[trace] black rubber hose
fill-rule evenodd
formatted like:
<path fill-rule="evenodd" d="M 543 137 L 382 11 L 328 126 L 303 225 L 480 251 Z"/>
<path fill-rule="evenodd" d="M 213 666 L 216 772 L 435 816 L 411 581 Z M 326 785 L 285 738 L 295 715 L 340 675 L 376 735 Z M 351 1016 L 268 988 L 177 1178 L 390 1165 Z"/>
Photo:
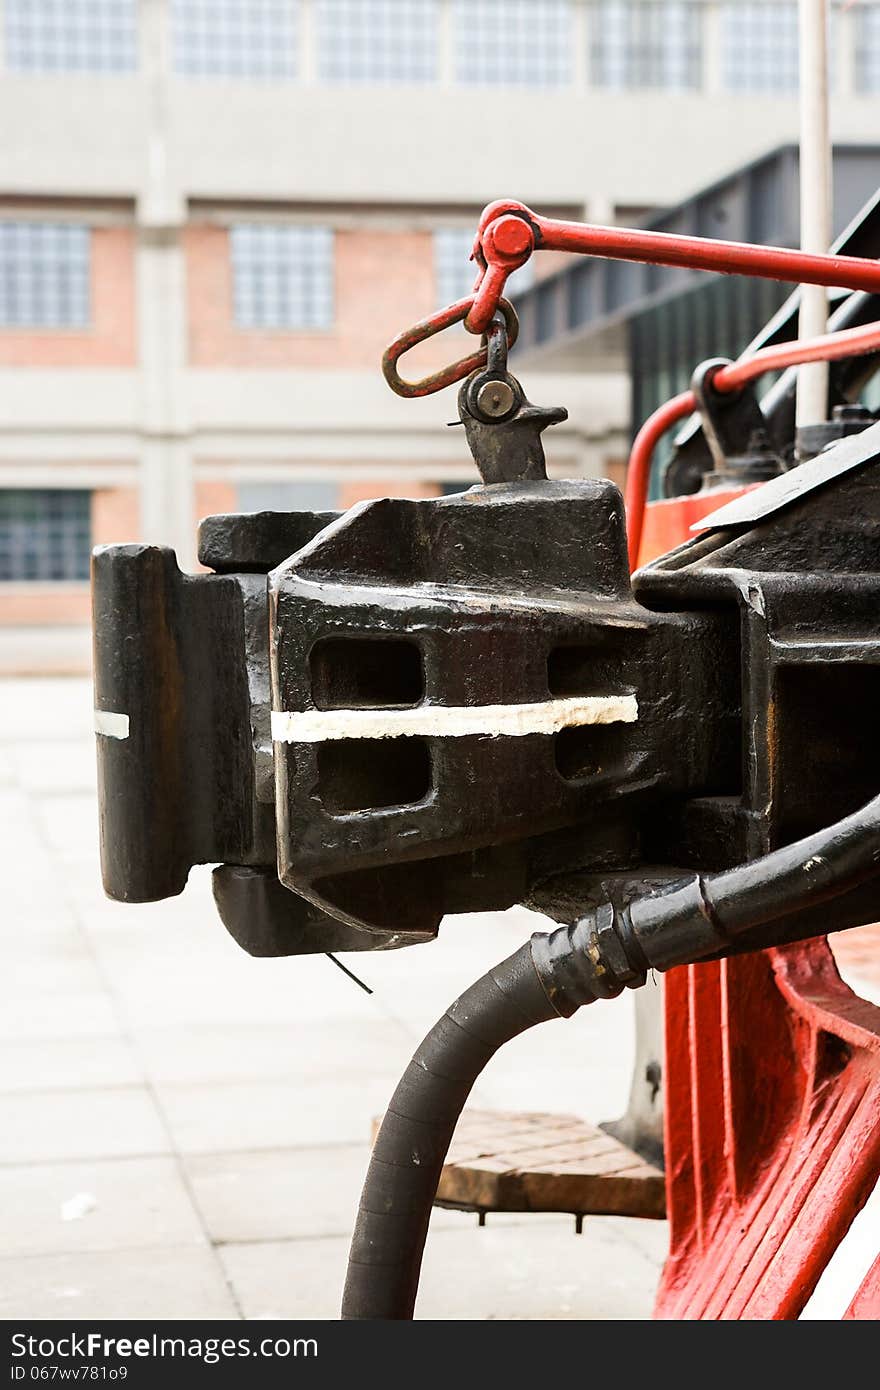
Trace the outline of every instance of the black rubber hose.
<path fill-rule="evenodd" d="M 445 1157 L 457 1122 L 475 1080 L 501 1045 L 534 1025 L 565 1014 L 551 1002 L 537 974 L 528 943 L 476 982 L 454 1003 L 421 1043 L 394 1093 L 376 1139 L 360 1203 L 351 1250 L 342 1307 L 343 1320 L 412 1318 L 430 1215 Z"/>
<path fill-rule="evenodd" d="M 854 889 L 880 873 L 880 797 L 875 797 L 860 809 L 823 830 L 732 869 L 708 875 L 694 875 L 656 893 L 637 899 L 615 917 L 615 932 L 624 945 L 626 957 L 636 968 L 665 970 L 680 965 L 736 952 L 743 933 L 749 933 L 749 949 L 761 949 L 779 935 L 771 927 Z M 801 938 L 822 934 L 829 926 L 810 917 Z M 766 939 L 756 928 L 770 924 Z M 613 948 L 614 936 L 607 937 Z"/>
<path fill-rule="evenodd" d="M 723 931 L 732 935 L 766 921 L 781 917 L 836 896 L 880 872 L 880 799 L 878 795 L 854 813 L 825 829 L 736 868 L 709 876 L 704 880 L 708 908 Z"/>

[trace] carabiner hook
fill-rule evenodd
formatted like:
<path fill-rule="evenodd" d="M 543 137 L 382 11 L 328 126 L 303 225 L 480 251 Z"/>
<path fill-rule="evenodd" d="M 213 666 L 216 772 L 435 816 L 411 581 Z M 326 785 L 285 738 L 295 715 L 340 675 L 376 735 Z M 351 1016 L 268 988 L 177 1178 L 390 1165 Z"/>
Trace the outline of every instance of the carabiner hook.
<path fill-rule="evenodd" d="M 461 380 L 487 364 L 489 353 L 487 335 L 483 333 L 483 345 L 475 352 L 417 381 L 408 381 L 401 377 L 397 368 L 398 360 L 415 346 L 456 323 L 464 321 L 474 302 L 474 295 L 471 295 L 420 321 L 399 335 L 387 348 L 382 359 L 382 369 L 386 382 L 398 395 L 411 398 L 429 395 Z M 509 301 L 502 299 L 497 306 L 503 315 L 507 330 L 507 347 L 513 346 L 518 335 L 519 325 L 515 310 Z"/>

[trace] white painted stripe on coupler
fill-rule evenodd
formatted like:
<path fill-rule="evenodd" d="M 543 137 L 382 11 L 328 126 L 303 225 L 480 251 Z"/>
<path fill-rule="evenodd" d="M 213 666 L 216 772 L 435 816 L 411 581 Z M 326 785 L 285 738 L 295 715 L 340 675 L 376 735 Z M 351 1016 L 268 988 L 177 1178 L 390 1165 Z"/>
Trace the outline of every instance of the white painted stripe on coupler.
<path fill-rule="evenodd" d="M 553 699 L 535 703 L 458 707 L 424 705 L 408 709 L 346 709 L 322 711 L 271 711 L 272 740 L 282 743 L 315 742 L 345 739 L 376 739 L 409 736 L 463 737 L 467 736 L 512 737 L 536 734 L 552 734 L 566 728 L 638 720 L 638 707 L 636 696 L 588 696 Z"/>
<path fill-rule="evenodd" d="M 94 710 L 94 733 L 117 739 L 123 740 L 129 737 L 130 720 L 127 714 L 110 711 Z"/>

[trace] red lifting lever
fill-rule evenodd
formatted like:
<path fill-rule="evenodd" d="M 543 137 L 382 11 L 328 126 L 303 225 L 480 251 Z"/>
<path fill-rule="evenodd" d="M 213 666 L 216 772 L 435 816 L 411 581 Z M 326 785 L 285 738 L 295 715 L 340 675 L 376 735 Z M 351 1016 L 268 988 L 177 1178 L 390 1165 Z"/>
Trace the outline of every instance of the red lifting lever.
<path fill-rule="evenodd" d="M 383 358 L 383 372 L 391 388 L 404 396 L 424 396 L 462 379 L 485 362 L 485 348 L 418 382 L 406 382 L 397 371 L 397 361 L 410 347 L 440 331 L 450 323 L 463 320 L 466 328 L 475 333 L 484 333 L 500 303 L 507 277 L 527 260 L 534 250 L 547 249 L 732 274 L 741 274 L 796 283 L 807 283 L 880 293 L 880 262 L 856 257 L 808 254 L 794 250 L 643 230 L 598 226 L 540 217 L 520 202 L 502 199 L 488 205 L 481 216 L 472 256 L 480 268 L 473 295 L 409 328 L 390 345 Z"/>
<path fill-rule="evenodd" d="M 482 271 L 476 285 L 472 307 L 464 323 L 471 332 L 484 332 L 496 308 L 508 275 L 524 263 L 535 249 L 547 249 L 732 274 L 741 274 L 796 283 L 807 283 L 880 293 L 880 263 L 855 257 L 808 254 L 793 250 L 644 230 L 597 226 L 540 217 L 521 203 L 502 199 L 487 206 L 481 217 L 473 254 Z"/>

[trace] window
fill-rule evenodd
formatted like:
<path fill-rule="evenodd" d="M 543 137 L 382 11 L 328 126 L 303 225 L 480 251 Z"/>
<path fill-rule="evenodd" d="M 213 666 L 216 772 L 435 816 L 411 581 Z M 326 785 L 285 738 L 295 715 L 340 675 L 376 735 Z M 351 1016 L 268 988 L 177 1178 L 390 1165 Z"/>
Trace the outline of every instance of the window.
<path fill-rule="evenodd" d="M 75 581 L 88 579 L 91 544 L 91 493 L 83 490 L 50 490 L 4 489 L 0 491 L 0 581 Z"/>
<path fill-rule="evenodd" d="M 880 4 L 861 4 L 856 11 L 856 19 L 857 25 L 855 51 L 855 71 L 856 89 L 861 92 L 873 92 L 880 91 Z"/>
<path fill-rule="evenodd" d="M 89 228 L 69 224 L 8 221 L 0 221 L 0 328 L 82 328 L 89 324 L 90 284 Z"/>
<path fill-rule="evenodd" d="M 330 83 L 357 83 L 430 82 L 437 79 L 439 0 L 316 0 L 318 73 L 321 80 Z"/>
<path fill-rule="evenodd" d="M 590 63 L 591 81 L 595 86 L 616 89 L 651 87 L 679 90 L 699 87 L 702 75 L 702 7 L 691 0 L 599 0 L 590 6 Z"/>
<path fill-rule="evenodd" d="M 730 90 L 792 92 L 798 88 L 798 6 L 795 0 L 752 0 L 752 3 L 723 4 L 721 11 L 722 29 L 722 69 L 724 86 Z"/>
<path fill-rule="evenodd" d="M 137 0 L 4 0 L 4 27 L 6 65 L 12 71 L 48 73 L 54 72 L 119 73 L 134 71 L 137 66 Z"/>
<path fill-rule="evenodd" d="M 290 79 L 296 75 L 297 37 L 299 10 L 298 0 L 171 0 L 171 18 L 173 69 L 179 75 L 191 77 L 219 77 L 273 79 Z"/>
<path fill-rule="evenodd" d="M 475 263 L 469 259 L 473 247 L 476 219 L 473 227 L 442 227 L 434 233 L 435 278 L 438 302 L 444 306 L 463 298 L 471 293 L 477 273 Z M 534 281 L 534 263 L 532 258 L 508 278 L 504 296 L 511 297 L 528 289 Z"/>
<path fill-rule="evenodd" d="M 563 85 L 572 78 L 573 9 L 571 0 L 453 0 L 454 68 L 457 80 L 464 83 L 491 84 Z"/>
<path fill-rule="evenodd" d="M 235 324 L 240 328 L 293 330 L 330 328 L 333 322 L 334 296 L 333 231 L 325 227 L 251 223 L 232 226 L 230 233 L 233 280 Z"/>

